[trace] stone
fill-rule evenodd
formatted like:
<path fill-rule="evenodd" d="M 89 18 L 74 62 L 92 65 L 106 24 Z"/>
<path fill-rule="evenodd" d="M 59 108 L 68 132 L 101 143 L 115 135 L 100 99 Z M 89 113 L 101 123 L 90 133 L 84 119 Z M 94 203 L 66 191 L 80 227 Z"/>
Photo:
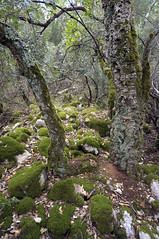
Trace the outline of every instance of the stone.
<path fill-rule="evenodd" d="M 96 155 L 99 153 L 97 148 L 91 146 L 87 144 L 84 144 L 83 147 L 85 150 L 86 151 L 89 153 L 94 153 Z"/>
<path fill-rule="evenodd" d="M 124 211 L 123 218 L 124 222 L 123 220 L 123 225 L 126 231 L 127 238 L 130 238 L 135 235 L 135 231 L 133 227 L 132 228 L 132 223 L 133 219 L 129 213 L 130 212 Z"/>
<path fill-rule="evenodd" d="M 140 233 L 139 231 L 139 239 L 150 239 L 152 238 L 148 235 L 150 234 L 145 233 L 141 231 Z"/>
<path fill-rule="evenodd" d="M 47 170 L 48 169 L 44 168 L 40 175 L 40 177 L 39 182 L 41 187 L 44 187 L 47 181 Z"/>
<path fill-rule="evenodd" d="M 36 124 L 38 127 L 46 127 L 45 121 L 41 119 L 37 119 Z"/>
<path fill-rule="evenodd" d="M 29 153 L 26 149 L 25 152 L 22 154 L 16 156 L 17 163 L 21 164 L 22 163 L 26 161 L 30 158 L 31 158 L 31 153 Z"/>
<path fill-rule="evenodd" d="M 42 218 L 40 217 L 35 217 L 32 219 L 34 219 L 36 223 L 40 223 L 42 220 Z"/>
<path fill-rule="evenodd" d="M 151 184 L 151 189 L 152 193 L 157 199 L 158 201 L 159 199 L 159 181 L 155 180 L 153 180 Z"/>

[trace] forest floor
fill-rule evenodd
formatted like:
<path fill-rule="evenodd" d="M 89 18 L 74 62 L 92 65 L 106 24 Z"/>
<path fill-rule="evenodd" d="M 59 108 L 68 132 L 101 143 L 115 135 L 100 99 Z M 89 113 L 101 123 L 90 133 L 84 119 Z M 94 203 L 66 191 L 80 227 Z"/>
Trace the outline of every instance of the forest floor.
<path fill-rule="evenodd" d="M 138 229 L 143 221 L 153 225 L 157 226 L 159 221 L 159 215 L 158 210 L 154 209 L 149 201 L 150 198 L 155 198 L 151 191 L 150 186 L 144 182 L 146 175 L 141 169 L 136 175 L 128 175 L 117 167 L 109 158 L 109 153 L 101 148 L 98 155 L 96 155 L 98 164 L 98 168 L 94 171 L 81 173 L 72 177 L 93 179 L 94 185 L 103 195 L 108 194 L 113 204 L 113 209 L 116 211 L 120 210 L 120 207 L 129 207 L 135 216 L 134 231 L 134 235 L 127 236 L 127 238 L 138 238 Z M 31 165 L 36 161 L 44 161 L 47 157 L 40 155 L 37 143 L 37 134 L 32 133 L 30 140 L 24 143 L 31 156 L 23 163 L 18 163 L 10 169 L 5 168 L 5 165 L 1 165 L 4 167 L 4 171 L 0 180 L 0 193 L 5 195 L 7 199 L 12 200 L 8 192 L 8 184 L 13 175 L 21 168 Z M 151 132 L 144 134 L 144 143 L 142 151 L 142 165 L 159 165 L 159 152 L 155 146 L 156 134 L 155 130 L 150 125 Z M 28 216 L 35 218 L 38 216 L 37 210 L 35 209 L 23 215 L 18 215 L 17 212 L 13 212 L 13 220 L 11 226 L 3 232 L 3 236 L 1 238 L 9 239 L 10 238 L 21 238 L 20 235 L 21 230 L 19 226 L 21 219 Z M 78 217 L 85 218 L 87 225 L 87 231 L 89 236 L 93 236 L 93 238 L 100 238 L 100 234 L 94 224 L 91 223 L 88 207 L 89 207 L 89 197 L 87 194 L 87 197 L 82 208 L 76 208 L 74 219 Z M 40 197 L 35 198 L 36 205 L 42 204 L 45 208 L 46 218 L 48 218 L 50 209 L 53 205 L 53 202 L 47 198 L 47 190 L 53 188 L 51 187 L 60 179 L 50 172 L 48 175 L 48 188 L 41 193 Z M 81 129 L 85 133 L 88 131 L 96 132 L 84 124 L 84 117 L 80 112 L 76 119 L 80 120 L 80 126 L 72 131 L 66 131 L 66 142 L 70 152 L 71 152 L 69 145 L 69 140 L 72 139 L 76 141 L 77 131 Z M 24 127 L 34 129 L 36 125 L 31 121 L 26 120 L 29 114 L 27 115 L 21 115 L 19 125 L 16 127 Z M 52 238 L 50 233 L 47 227 L 41 229 L 41 239 Z M 106 116 L 108 111 L 99 111 L 95 112 L 91 112 L 94 116 L 100 119 Z M 66 127 L 72 124 L 69 118 L 62 120 Z M 104 238 L 119 238 L 113 232 L 110 234 L 105 236 Z M 9 128 L 9 132 L 13 131 L 13 124 Z M 3 130 L 3 135 L 7 136 L 6 130 Z M 1 222 L 0 227 L 3 231 L 3 222 Z M 34 147 L 38 150 L 36 152 L 32 151 Z M 64 238 L 70 238 L 67 233 Z M 34 111 L 34 113 L 37 117 L 38 113 Z M 103 183 L 103 177 L 107 183 Z M 61 110 L 64 111 L 65 107 Z"/>

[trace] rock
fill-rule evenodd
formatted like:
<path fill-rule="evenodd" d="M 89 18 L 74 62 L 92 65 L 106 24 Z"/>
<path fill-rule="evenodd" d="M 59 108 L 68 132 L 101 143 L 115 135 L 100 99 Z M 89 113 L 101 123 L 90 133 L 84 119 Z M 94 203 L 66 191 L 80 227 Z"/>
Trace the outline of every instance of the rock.
<path fill-rule="evenodd" d="M 46 127 L 45 121 L 41 119 L 37 119 L 36 124 L 38 127 Z"/>
<path fill-rule="evenodd" d="M 150 239 L 152 238 L 148 235 L 150 234 L 145 233 L 141 231 L 139 233 L 139 239 Z"/>
<path fill-rule="evenodd" d="M 47 170 L 48 169 L 44 168 L 40 175 L 40 180 L 39 180 L 41 188 L 42 186 L 43 188 L 46 184 L 47 178 Z"/>
<path fill-rule="evenodd" d="M 87 144 L 84 144 L 83 147 L 86 152 L 95 154 L 96 155 L 99 153 L 97 148 L 91 146 Z"/>
<path fill-rule="evenodd" d="M 123 220 L 123 225 L 126 231 L 127 238 L 130 238 L 135 235 L 135 231 L 132 225 L 133 218 L 132 217 L 129 213 L 130 212 L 124 211 L 123 218 L 124 222 Z"/>
<path fill-rule="evenodd" d="M 12 127 L 12 132 L 15 128 L 19 127 L 20 123 L 19 122 L 17 123 Z"/>
<path fill-rule="evenodd" d="M 42 218 L 40 217 L 35 217 L 32 219 L 34 219 L 36 223 L 40 223 L 42 220 Z"/>
<path fill-rule="evenodd" d="M 155 180 L 153 180 L 151 184 L 151 190 L 153 195 L 157 197 L 158 201 L 159 199 L 159 181 Z"/>
<path fill-rule="evenodd" d="M 26 149 L 25 152 L 22 154 L 16 156 L 17 163 L 21 164 L 22 163 L 26 161 L 31 157 L 31 153 L 29 153 Z"/>
<path fill-rule="evenodd" d="M 83 185 L 81 187 L 79 184 L 75 184 L 74 182 L 75 191 L 76 195 L 77 193 L 85 195 L 88 193 L 84 190 Z"/>
<path fill-rule="evenodd" d="M 149 202 L 150 204 L 154 201 L 156 200 L 152 197 L 150 197 Z"/>

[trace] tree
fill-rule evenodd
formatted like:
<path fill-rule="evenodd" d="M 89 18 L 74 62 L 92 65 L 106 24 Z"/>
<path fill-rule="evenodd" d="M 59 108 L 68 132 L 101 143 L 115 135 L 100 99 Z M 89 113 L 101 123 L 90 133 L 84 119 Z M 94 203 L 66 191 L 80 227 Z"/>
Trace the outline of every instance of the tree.
<path fill-rule="evenodd" d="M 144 98 L 147 93 L 144 89 L 144 85 L 147 84 L 148 78 L 142 78 L 142 70 L 139 61 L 139 55 L 137 47 L 137 34 L 135 29 L 132 4 L 130 0 L 108 0 L 102 0 L 104 12 L 104 21 L 106 32 L 107 53 L 110 60 L 110 66 L 112 74 L 112 79 L 115 89 L 116 94 L 115 113 L 112 124 L 112 133 L 111 156 L 115 163 L 128 172 L 134 169 L 140 157 L 140 148 L 142 141 L 142 114 L 145 104 Z"/>

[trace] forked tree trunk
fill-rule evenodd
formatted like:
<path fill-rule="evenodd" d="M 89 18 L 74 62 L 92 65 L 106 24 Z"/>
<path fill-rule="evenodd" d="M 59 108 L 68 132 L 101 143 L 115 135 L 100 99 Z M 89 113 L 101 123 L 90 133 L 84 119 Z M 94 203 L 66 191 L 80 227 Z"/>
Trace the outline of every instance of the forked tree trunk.
<path fill-rule="evenodd" d="M 63 127 L 61 122 L 52 103 L 46 81 L 39 69 L 31 54 L 27 48 L 25 44 L 20 38 L 18 34 L 10 27 L 1 23 L 0 24 L 0 43 L 8 47 L 19 64 L 20 70 L 25 77 L 27 77 L 28 82 L 34 94 L 37 103 L 41 111 L 45 121 L 50 133 L 51 145 L 49 149 L 49 153 L 48 164 L 49 168 L 53 167 L 57 169 L 56 170 L 59 176 L 63 176 L 66 172 L 66 164 L 63 159 L 63 155 L 65 143 L 65 136 Z"/>
<path fill-rule="evenodd" d="M 104 21 L 106 32 L 106 40 L 108 47 L 108 56 L 110 60 L 110 66 L 112 73 L 112 80 L 116 91 L 115 114 L 113 118 L 112 129 L 111 157 L 115 162 L 115 163 L 128 172 L 135 168 L 140 156 L 140 147 L 142 140 L 141 134 L 142 130 L 142 123 L 140 109 L 140 105 L 142 108 L 142 87 L 141 80 L 142 76 L 141 72 L 141 68 L 139 64 L 139 56 L 137 48 L 137 35 L 135 29 L 131 2 L 128 0 L 102 0 L 104 12 Z"/>

